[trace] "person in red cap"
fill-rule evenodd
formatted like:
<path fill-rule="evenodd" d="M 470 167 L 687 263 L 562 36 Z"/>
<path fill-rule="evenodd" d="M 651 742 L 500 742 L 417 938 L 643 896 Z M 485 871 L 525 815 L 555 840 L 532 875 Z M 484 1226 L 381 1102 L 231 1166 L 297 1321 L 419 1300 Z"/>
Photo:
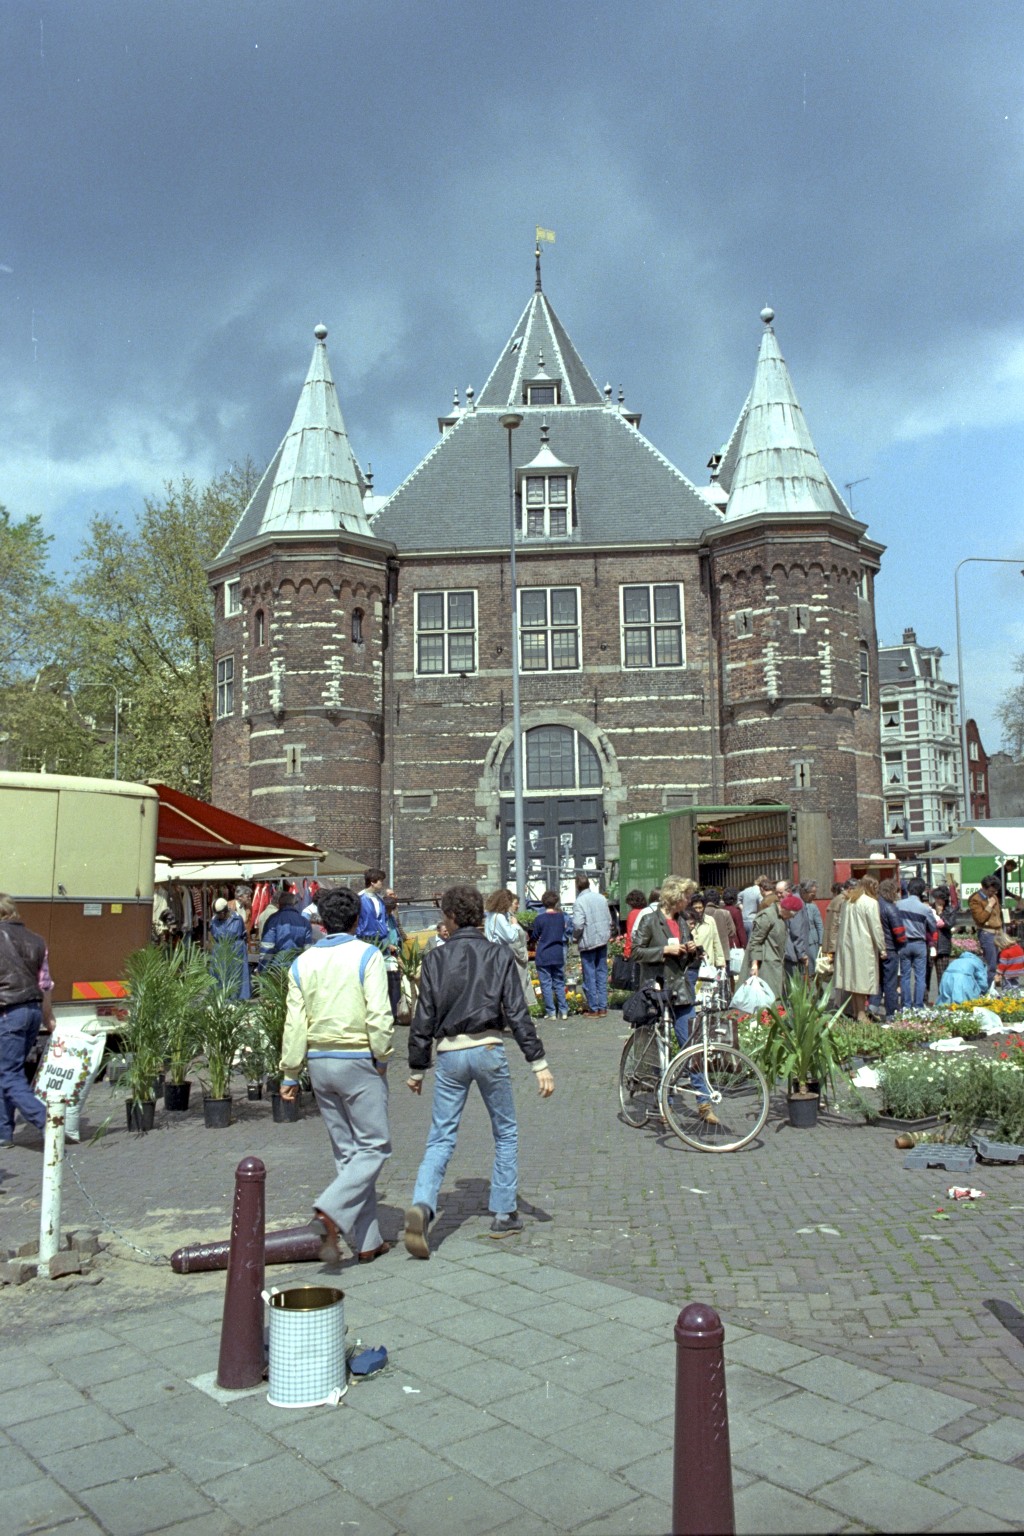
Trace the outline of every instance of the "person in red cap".
<path fill-rule="evenodd" d="M 806 980 L 809 968 L 810 927 L 808 909 L 799 896 L 791 891 L 781 896 L 779 905 L 782 911 L 788 915 L 785 960 L 785 970 L 788 982 L 795 974 Z"/>

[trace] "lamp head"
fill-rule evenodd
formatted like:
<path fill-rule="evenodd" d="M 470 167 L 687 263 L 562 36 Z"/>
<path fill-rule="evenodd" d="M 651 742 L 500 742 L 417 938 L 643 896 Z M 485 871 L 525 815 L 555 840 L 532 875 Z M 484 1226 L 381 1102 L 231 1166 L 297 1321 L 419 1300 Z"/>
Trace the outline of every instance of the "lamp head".
<path fill-rule="evenodd" d="M 520 413 L 508 413 L 501 416 L 499 420 L 501 427 L 509 431 L 516 429 L 522 424 L 524 418 Z"/>

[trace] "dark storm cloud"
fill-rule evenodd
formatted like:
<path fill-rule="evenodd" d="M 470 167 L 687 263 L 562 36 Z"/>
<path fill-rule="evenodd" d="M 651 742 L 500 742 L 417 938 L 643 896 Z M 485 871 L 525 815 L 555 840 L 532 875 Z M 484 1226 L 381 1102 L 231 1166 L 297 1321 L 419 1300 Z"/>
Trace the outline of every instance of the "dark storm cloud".
<path fill-rule="evenodd" d="M 0 68 L 0 366 L 9 386 L 0 402 L 0 500 L 65 524 L 69 507 L 109 503 L 115 487 L 147 492 L 181 470 L 202 476 L 246 455 L 265 460 L 286 430 L 320 319 L 330 327 L 330 354 L 355 450 L 390 490 L 430 446 L 454 388 L 480 387 L 531 288 L 533 224 L 555 228 L 558 244 L 545 251 L 545 285 L 598 383 L 623 384 L 651 439 L 693 478 L 731 429 L 750 383 L 766 299 L 822 458 L 838 483 L 870 476 L 855 492 L 858 511 L 890 548 L 879 604 L 883 640 L 910 622 L 950 649 L 948 615 L 913 608 L 920 553 L 937 521 L 947 531 L 948 555 L 999 552 L 1020 526 L 1021 493 L 1007 472 L 1024 416 L 1024 331 L 1018 315 L 1022 187 L 1019 8 L 952 4 L 535 4 L 439 9 L 418 4 L 91 0 L 28 0 L 7 10 Z M 989 503 L 985 522 L 965 516 L 981 477 L 1010 490 Z"/>

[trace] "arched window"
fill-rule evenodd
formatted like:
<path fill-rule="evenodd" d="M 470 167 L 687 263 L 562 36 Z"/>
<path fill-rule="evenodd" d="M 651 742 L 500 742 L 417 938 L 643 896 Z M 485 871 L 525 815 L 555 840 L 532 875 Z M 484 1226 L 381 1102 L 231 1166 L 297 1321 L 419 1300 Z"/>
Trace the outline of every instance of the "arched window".
<path fill-rule="evenodd" d="M 253 625 L 253 634 L 254 646 L 258 648 L 264 646 L 265 642 L 265 612 L 261 609 L 254 614 Z"/>
<path fill-rule="evenodd" d="M 543 726 L 524 732 L 525 791 L 534 793 L 552 790 L 599 789 L 603 781 L 600 760 L 591 743 L 578 732 L 563 726 Z M 507 792 L 513 789 L 513 754 L 510 746 L 503 758 L 500 775 L 500 789 Z"/>
<path fill-rule="evenodd" d="M 352 613 L 351 626 L 351 639 L 354 644 L 363 644 L 363 625 L 364 611 L 360 608 L 355 608 Z"/>

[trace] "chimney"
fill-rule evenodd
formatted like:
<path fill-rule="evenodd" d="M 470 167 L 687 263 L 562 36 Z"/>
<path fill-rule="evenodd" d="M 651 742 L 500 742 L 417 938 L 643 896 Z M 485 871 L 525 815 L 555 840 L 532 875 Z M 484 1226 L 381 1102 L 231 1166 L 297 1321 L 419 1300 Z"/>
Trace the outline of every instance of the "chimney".
<path fill-rule="evenodd" d="M 914 628 L 909 627 L 904 629 L 903 634 L 903 644 L 912 645 L 916 644 L 916 632 Z"/>

